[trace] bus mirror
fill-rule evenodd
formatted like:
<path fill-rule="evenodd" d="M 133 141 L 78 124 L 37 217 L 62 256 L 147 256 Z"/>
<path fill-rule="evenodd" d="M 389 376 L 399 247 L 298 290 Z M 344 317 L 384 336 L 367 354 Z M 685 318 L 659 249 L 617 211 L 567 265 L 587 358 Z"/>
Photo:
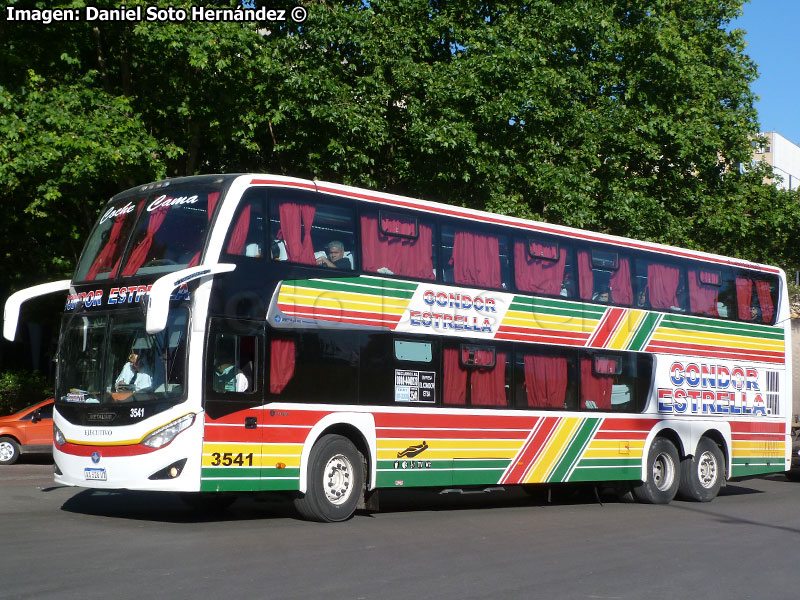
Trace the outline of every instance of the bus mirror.
<path fill-rule="evenodd" d="M 145 318 L 146 329 L 147 333 L 152 335 L 161 331 L 166 327 L 170 298 L 174 289 L 185 283 L 204 277 L 232 271 L 236 268 L 236 264 L 222 263 L 210 265 L 201 265 L 170 273 L 159 278 L 152 286 L 144 302 L 142 302 Z"/>
<path fill-rule="evenodd" d="M 41 296 L 70 289 L 70 280 L 62 280 L 38 285 L 27 288 L 14 293 L 6 300 L 4 311 L 3 336 L 10 341 L 14 341 L 19 318 L 20 308 L 25 301 Z"/>

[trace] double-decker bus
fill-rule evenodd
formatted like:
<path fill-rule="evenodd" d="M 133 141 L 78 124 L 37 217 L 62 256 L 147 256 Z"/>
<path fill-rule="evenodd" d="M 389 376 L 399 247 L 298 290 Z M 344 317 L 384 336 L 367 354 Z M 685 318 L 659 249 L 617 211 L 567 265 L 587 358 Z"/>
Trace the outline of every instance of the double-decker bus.
<path fill-rule="evenodd" d="M 21 302 L 44 293 L 67 291 L 59 346 L 54 418 L 55 481 L 66 485 L 195 493 L 197 498 L 226 498 L 237 492 L 280 491 L 291 495 L 302 516 L 324 522 L 348 519 L 359 506 L 372 505 L 380 488 L 473 488 L 569 482 L 610 482 L 648 503 L 668 503 L 676 496 L 709 502 L 729 478 L 784 471 L 790 467 L 789 313 L 785 274 L 778 268 L 719 256 L 328 183 L 265 174 L 183 177 L 144 185 L 116 195 L 102 210 L 71 280 L 37 286 L 14 294 L 5 305 L 4 336 L 13 340 Z"/>

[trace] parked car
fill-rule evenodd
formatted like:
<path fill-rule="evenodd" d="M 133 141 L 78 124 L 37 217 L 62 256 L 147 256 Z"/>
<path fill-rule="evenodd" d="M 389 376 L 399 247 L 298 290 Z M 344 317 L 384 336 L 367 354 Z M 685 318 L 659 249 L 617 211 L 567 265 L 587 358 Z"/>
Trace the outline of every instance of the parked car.
<path fill-rule="evenodd" d="M 54 400 L 51 398 L 28 407 L 14 414 L 0 418 L 0 465 L 6 465 L 15 464 L 22 453 L 51 453 L 53 436 L 53 410 Z"/>

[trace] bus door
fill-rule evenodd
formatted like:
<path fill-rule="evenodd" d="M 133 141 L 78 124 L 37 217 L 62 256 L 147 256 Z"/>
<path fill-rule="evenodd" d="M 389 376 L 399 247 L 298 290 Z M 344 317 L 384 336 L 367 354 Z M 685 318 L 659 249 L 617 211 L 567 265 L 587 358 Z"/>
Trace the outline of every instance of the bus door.
<path fill-rule="evenodd" d="M 264 386 L 265 326 L 263 321 L 226 318 L 211 318 L 209 325 L 205 361 L 205 424 L 201 484 L 201 491 L 239 491 L 260 489 L 263 421 Z"/>

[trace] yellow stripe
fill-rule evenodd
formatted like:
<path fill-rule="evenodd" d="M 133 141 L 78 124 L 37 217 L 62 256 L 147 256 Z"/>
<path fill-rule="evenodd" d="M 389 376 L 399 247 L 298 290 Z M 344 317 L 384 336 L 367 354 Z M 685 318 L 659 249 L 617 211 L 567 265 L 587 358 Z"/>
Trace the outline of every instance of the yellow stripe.
<path fill-rule="evenodd" d="M 616 332 L 606 348 L 621 350 L 626 348 L 637 329 L 647 313 L 639 310 L 628 310 L 626 315 L 623 318 Z"/>
<path fill-rule="evenodd" d="M 348 304 L 387 307 L 391 309 L 405 309 L 410 304 L 410 299 L 401 299 L 376 295 L 363 294 L 306 288 L 296 288 L 293 292 L 282 287 L 279 296 L 279 302 L 288 302 L 292 298 L 301 299 L 301 304 L 308 304 L 308 300 L 312 300 L 316 303 L 321 302 L 330 302 L 340 304 Z"/>
<path fill-rule="evenodd" d="M 543 329 L 572 331 L 588 333 L 593 331 L 599 322 L 599 319 L 582 319 L 577 317 L 573 317 L 556 315 L 549 315 L 537 313 L 532 314 L 520 311 L 508 310 L 501 325 L 529 327 L 534 327 Z"/>
<path fill-rule="evenodd" d="M 558 460 L 562 455 L 567 445 L 574 435 L 583 420 L 582 418 L 572 417 L 574 418 L 564 418 L 558 426 L 554 435 L 547 444 L 541 456 L 535 461 L 534 466 L 524 483 L 545 482 L 549 476 Z"/>
<path fill-rule="evenodd" d="M 693 343 L 699 342 L 714 345 L 721 345 L 760 350 L 779 351 L 783 351 L 784 345 L 783 341 L 777 340 L 759 340 L 745 336 L 718 334 L 699 332 L 687 332 L 683 330 L 670 329 L 666 328 L 659 328 L 654 335 L 652 341 L 667 341 Z"/>

